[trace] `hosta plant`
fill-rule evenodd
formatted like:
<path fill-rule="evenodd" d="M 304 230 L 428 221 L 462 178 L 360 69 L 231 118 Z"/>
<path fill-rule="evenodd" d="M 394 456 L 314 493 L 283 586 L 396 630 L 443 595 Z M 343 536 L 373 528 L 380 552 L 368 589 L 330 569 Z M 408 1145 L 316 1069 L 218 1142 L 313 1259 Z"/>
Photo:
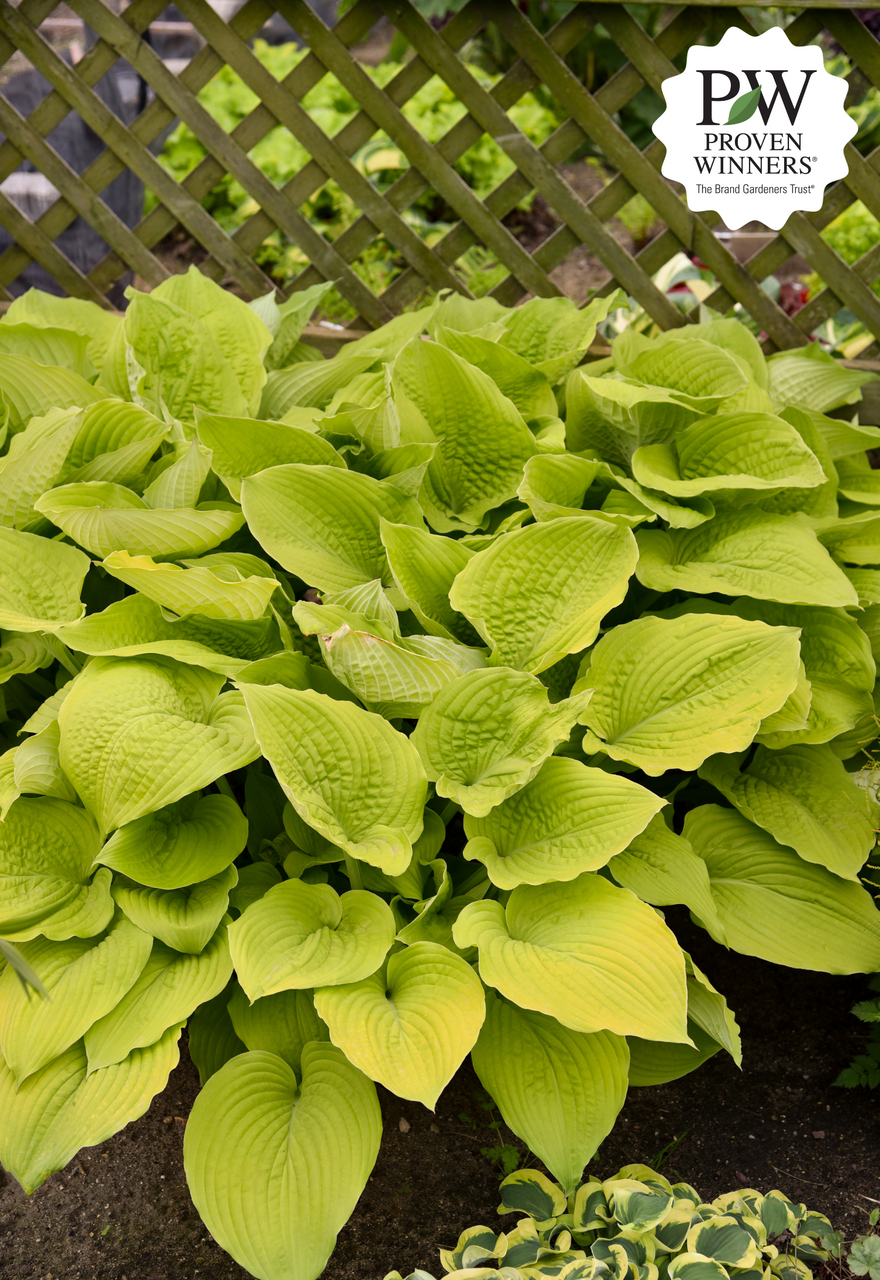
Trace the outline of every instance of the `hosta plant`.
<path fill-rule="evenodd" d="M 185 1130 L 184 1159 L 194 1202 L 215 1239 L 261 1280 L 314 1280 L 368 1179 L 381 1139 L 376 1084 L 431 1108 L 467 1054 L 506 1122 L 572 1195 L 629 1088 L 679 1077 L 722 1049 L 740 1061 L 739 1029 L 724 997 L 681 947 L 662 910 L 678 903 L 720 944 L 788 966 L 842 973 L 880 970 L 880 915 L 858 876 L 874 844 L 878 803 L 857 772 L 862 748 L 876 737 L 874 652 L 880 641 L 880 486 L 865 457 L 880 433 L 857 420 L 864 374 L 847 370 L 814 346 L 768 358 L 738 321 L 713 318 L 655 338 L 622 332 L 610 358 L 583 364 L 598 322 L 619 300 L 536 299 L 517 309 L 450 296 L 349 344 L 334 360 L 312 359 L 298 339 L 313 300 L 242 302 L 193 270 L 131 299 L 124 319 L 82 302 L 25 294 L 0 323 L 0 390 L 6 443 L 0 466 L 0 676 L 6 701 L 0 773 L 0 935 L 18 959 L 0 975 L 0 1159 L 28 1190 L 145 1111 L 177 1062 L 183 1027 L 204 1085 Z M 22 963 L 49 998 L 19 982 Z"/>
<path fill-rule="evenodd" d="M 706 1204 L 687 1182 L 673 1183 L 644 1165 L 628 1165 L 607 1181 L 591 1178 L 568 1193 L 537 1171 L 522 1170 L 504 1179 L 499 1214 L 526 1213 L 511 1231 L 498 1233 L 485 1225 L 465 1229 L 454 1248 L 439 1250 L 446 1280 L 668 1280 L 812 1280 L 811 1264 L 820 1264 L 833 1258 L 824 1242 L 833 1233 L 829 1219 L 787 1199 L 779 1190 L 764 1195 L 750 1188 L 729 1192 Z M 417 1269 L 406 1280 L 434 1280 L 428 1273 Z M 384 1280 L 403 1280 L 399 1272 L 390 1272 Z"/>

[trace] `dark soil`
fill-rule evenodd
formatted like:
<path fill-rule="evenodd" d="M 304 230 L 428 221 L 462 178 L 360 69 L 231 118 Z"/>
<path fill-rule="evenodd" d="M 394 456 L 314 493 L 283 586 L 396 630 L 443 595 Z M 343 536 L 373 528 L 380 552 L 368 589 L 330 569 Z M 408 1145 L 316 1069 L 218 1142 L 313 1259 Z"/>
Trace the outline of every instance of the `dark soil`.
<path fill-rule="evenodd" d="M 860 1024 L 848 1013 L 852 1003 L 866 995 L 866 980 L 792 971 L 723 951 L 675 910 L 668 915 L 684 944 L 738 1013 L 745 1047 L 743 1072 L 721 1053 L 689 1077 L 662 1087 L 632 1090 L 614 1131 L 589 1169 L 605 1177 L 627 1162 L 656 1163 L 662 1149 L 679 1140 L 663 1169 L 694 1184 L 707 1199 L 745 1184 L 765 1191 L 775 1187 L 827 1214 L 848 1238 L 867 1227 L 867 1213 L 880 1199 L 880 1099 L 872 1093 L 832 1088 L 832 1080 L 860 1046 Z M 8 1280 L 246 1280 L 246 1274 L 210 1240 L 189 1199 L 181 1163 L 184 1123 L 199 1086 L 196 1072 L 186 1055 L 166 1091 L 143 1118 L 103 1145 L 86 1151 L 27 1200 L 12 1178 L 0 1173 L 0 1278 Z M 460 1072 L 440 1100 L 436 1115 L 381 1091 L 385 1128 L 382 1149 L 372 1177 L 326 1271 L 324 1280 L 379 1280 L 394 1267 L 404 1275 L 417 1266 L 439 1273 L 438 1246 L 454 1243 L 465 1225 L 497 1222 L 499 1168 L 480 1151 L 513 1137 L 488 1129 L 494 1115 L 482 1107 L 478 1082 L 468 1066 Z"/>

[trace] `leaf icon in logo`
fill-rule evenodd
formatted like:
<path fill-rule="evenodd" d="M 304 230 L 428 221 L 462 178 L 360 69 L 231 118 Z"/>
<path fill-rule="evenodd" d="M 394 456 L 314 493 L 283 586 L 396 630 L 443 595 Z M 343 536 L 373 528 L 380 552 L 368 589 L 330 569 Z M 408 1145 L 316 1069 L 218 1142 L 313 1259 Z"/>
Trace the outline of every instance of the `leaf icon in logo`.
<path fill-rule="evenodd" d="M 750 119 L 757 110 L 762 91 L 760 85 L 741 96 L 732 104 L 726 124 L 740 124 Z"/>

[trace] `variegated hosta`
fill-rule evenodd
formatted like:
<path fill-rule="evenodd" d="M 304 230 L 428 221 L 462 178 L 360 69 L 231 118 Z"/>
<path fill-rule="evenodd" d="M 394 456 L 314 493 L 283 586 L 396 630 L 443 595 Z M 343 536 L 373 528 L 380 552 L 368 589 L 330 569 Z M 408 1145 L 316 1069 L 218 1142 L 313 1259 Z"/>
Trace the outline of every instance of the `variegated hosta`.
<path fill-rule="evenodd" d="M 866 459 L 880 432 L 855 420 L 865 375 L 844 369 L 816 347 L 766 358 L 739 321 L 714 319 L 652 339 L 626 330 L 601 363 L 581 363 L 613 300 L 536 299 L 515 310 L 454 297 L 402 316 L 325 362 L 298 340 L 318 291 L 247 305 L 193 271 L 132 300 L 124 320 L 77 301 L 28 293 L 0 321 L 0 672 L 6 715 L 0 748 L 0 986 L 0 1158 L 27 1190 L 144 1111 L 176 1062 L 182 1026 L 205 1086 L 186 1129 L 185 1160 L 193 1197 L 212 1235 L 260 1280 L 314 1280 L 376 1160 L 381 1125 L 374 1082 L 430 1108 L 468 1054 L 507 1123 L 559 1179 L 561 1190 L 529 1176 L 508 1181 L 505 1202 L 534 1214 L 506 1238 L 479 1227 L 443 1258 L 448 1268 L 492 1273 L 655 1280 L 659 1255 L 682 1280 L 786 1269 L 767 1240 L 792 1226 L 793 1206 L 748 1192 L 710 1211 L 692 1191 L 631 1169 L 615 1184 L 577 1186 L 631 1086 L 674 1080 L 722 1049 L 740 1061 L 739 1028 L 723 996 L 679 944 L 661 909 L 684 906 L 716 942 L 779 964 L 841 973 L 880 970 L 880 917 L 861 880 L 880 812 L 859 752 L 875 738 L 875 656 L 880 648 L 880 487 Z"/>
<path fill-rule="evenodd" d="M 484 1225 L 466 1228 L 453 1248 L 439 1250 L 445 1280 L 634 1280 L 657 1280 L 662 1273 L 676 1280 L 812 1280 L 811 1266 L 832 1259 L 824 1240 L 833 1233 L 830 1220 L 774 1190 L 765 1195 L 749 1188 L 731 1192 L 703 1204 L 696 1189 L 684 1182 L 670 1183 L 664 1176 L 643 1165 L 629 1165 L 604 1182 L 591 1178 L 568 1193 L 537 1171 L 522 1170 L 503 1180 L 499 1213 L 525 1212 L 513 1230 L 499 1233 Z M 434 1280 L 422 1270 L 413 1272 L 406 1280 Z M 395 1270 L 384 1280 L 404 1280 Z"/>

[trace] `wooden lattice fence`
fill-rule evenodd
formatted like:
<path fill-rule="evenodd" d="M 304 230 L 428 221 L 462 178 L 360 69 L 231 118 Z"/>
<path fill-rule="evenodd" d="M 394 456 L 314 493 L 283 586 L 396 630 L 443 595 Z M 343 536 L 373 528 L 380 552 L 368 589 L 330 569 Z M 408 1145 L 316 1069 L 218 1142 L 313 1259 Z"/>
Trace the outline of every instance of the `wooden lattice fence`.
<path fill-rule="evenodd" d="M 274 229 L 302 251 L 309 264 L 287 285 L 287 292 L 330 279 L 359 314 L 355 325 L 379 326 L 429 290 L 467 289 L 455 267 L 471 246 L 482 243 L 507 271 L 492 293 L 509 305 L 529 294 L 559 294 L 552 272 L 582 245 L 607 271 L 600 293 L 622 285 L 663 328 L 687 322 L 651 276 L 682 249 L 699 257 L 719 283 L 706 302 L 721 312 L 740 302 L 765 333 L 769 349 L 802 345 L 816 326 L 846 307 L 880 338 L 880 301 L 870 287 L 880 275 L 880 243 L 848 266 L 819 233 L 857 198 L 880 218 L 880 147 L 867 156 L 848 146 L 849 176 L 828 190 L 820 213 L 792 215 L 783 229 L 743 264 L 715 233 L 717 217 L 692 212 L 659 174 L 664 150 L 657 140 L 639 151 L 614 118 L 646 84 L 655 90 L 677 69 L 672 60 L 705 33 L 715 41 L 730 23 L 752 30 L 747 13 L 723 0 L 665 9 L 666 23 L 652 39 L 622 4 L 580 2 L 544 36 L 511 0 L 472 0 L 438 31 L 406 0 L 358 0 L 330 30 L 303 0 L 250 0 L 226 23 L 205 0 L 177 0 L 177 7 L 206 43 L 177 75 L 142 36 L 163 11 L 167 0 L 135 0 L 120 12 L 101 0 L 70 0 L 68 8 L 98 36 L 75 66 L 54 47 L 43 26 L 58 8 L 56 0 L 0 0 L 0 71 L 17 53 L 50 82 L 51 92 L 26 116 L 0 92 L 0 185 L 25 161 L 56 188 L 59 197 L 32 221 L 0 186 L 0 222 L 13 242 L 0 254 L 0 300 L 9 300 L 27 264 L 38 263 L 69 294 L 108 304 L 107 290 L 130 271 L 152 287 L 168 273 L 155 247 L 180 227 L 207 255 L 202 269 L 255 297 L 277 286 L 253 258 Z M 802 0 L 787 34 L 804 43 L 826 30 L 851 61 L 849 106 L 880 85 L 880 44 L 847 3 L 826 7 Z M 424 140 L 401 108 L 436 73 L 468 111 L 436 144 Z M 409 42 L 414 54 L 381 90 L 351 51 L 383 17 Z M 198 93 L 224 64 L 234 69 L 261 102 L 228 134 L 198 100 Z M 283 80 L 276 81 L 247 44 L 277 10 L 310 50 Z M 599 23 L 627 60 L 594 94 L 580 82 L 564 58 Z M 453 165 L 484 133 L 493 137 L 517 168 L 481 201 Z M 276 187 L 248 154 L 279 123 L 291 131 L 312 157 L 284 186 Z M 330 138 L 301 105 L 302 98 L 330 71 L 358 102 L 360 111 Z M 806 306 L 790 316 L 760 285 L 798 254 L 826 284 Z M 485 27 L 493 25 L 517 53 L 511 68 L 490 89 L 471 73 L 460 52 Z M 130 124 L 123 123 L 94 88 L 120 58 L 154 91 Z M 546 85 L 568 118 L 537 146 L 511 120 L 510 108 L 535 86 Z M 207 157 L 179 184 L 155 157 L 155 145 L 176 118 L 185 122 L 205 147 Z M 319 232 L 302 207 L 329 179 L 360 209 L 360 216 L 333 241 Z M 655 210 L 664 228 L 638 252 L 627 252 L 607 223 L 639 191 Z M 351 158 L 380 130 L 406 155 L 410 167 L 383 193 Z M 80 175 L 46 140 L 72 111 L 107 145 Z M 202 204 L 227 173 L 243 186 L 258 210 L 229 235 Z M 530 253 L 504 220 L 531 192 L 540 193 L 556 220 L 556 228 Z M 107 187 L 129 168 L 157 198 L 156 206 L 131 228 L 105 201 Z M 616 176 L 589 199 L 578 192 L 559 169 L 588 142 Z M 405 268 L 378 297 L 353 266 L 379 236 L 405 261 Z M 79 215 L 101 235 L 108 251 L 90 270 L 80 269 L 55 242 Z M 407 211 L 429 191 L 454 213 L 453 225 L 431 247 L 406 218 Z"/>

